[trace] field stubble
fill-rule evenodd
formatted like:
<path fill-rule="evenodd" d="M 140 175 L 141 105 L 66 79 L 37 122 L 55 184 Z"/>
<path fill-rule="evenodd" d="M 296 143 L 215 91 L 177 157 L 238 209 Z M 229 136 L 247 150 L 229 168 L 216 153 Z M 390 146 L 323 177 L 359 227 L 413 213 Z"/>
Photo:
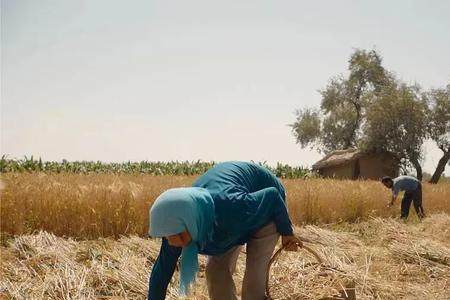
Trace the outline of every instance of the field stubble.
<path fill-rule="evenodd" d="M 421 223 L 407 224 L 391 218 L 376 218 L 353 224 L 343 224 L 339 227 L 308 225 L 296 229 L 297 234 L 313 242 L 309 245 L 319 253 L 327 265 L 340 271 L 334 273 L 338 278 L 355 282 L 357 299 L 436 299 L 440 300 L 449 299 L 448 291 L 450 287 L 450 216 L 446 214 L 432 214 Z M 31 235 L 23 235 L 10 239 L 6 247 L 1 247 L 2 255 L 0 266 L 0 299 L 75 299 L 80 300 L 103 299 L 146 299 L 149 272 L 158 254 L 160 241 L 132 236 L 123 236 L 118 239 L 106 238 L 79 241 L 69 238 L 64 238 L 42 231 Z M 305 264 L 306 254 L 302 251 L 297 253 L 282 254 L 277 264 L 273 266 L 270 280 L 273 290 L 274 299 L 316 299 L 335 294 L 339 288 L 324 281 L 320 275 Z M 198 280 L 189 299 L 208 300 L 205 280 L 205 257 L 201 256 Z M 238 295 L 245 268 L 245 254 L 241 252 L 235 273 Z M 177 299 L 178 275 L 177 270 L 168 290 L 168 299 Z"/>

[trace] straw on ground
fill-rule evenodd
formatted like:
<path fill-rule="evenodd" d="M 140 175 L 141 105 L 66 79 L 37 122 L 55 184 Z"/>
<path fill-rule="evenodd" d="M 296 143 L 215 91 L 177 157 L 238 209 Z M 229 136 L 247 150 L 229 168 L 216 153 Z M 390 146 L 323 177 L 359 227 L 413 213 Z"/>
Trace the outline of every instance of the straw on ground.
<path fill-rule="evenodd" d="M 355 224 L 343 224 L 339 226 L 318 226 L 312 225 L 296 228 L 296 233 L 313 242 L 314 247 L 328 264 L 343 272 L 337 276 L 344 276 L 356 283 L 357 299 L 447 299 L 450 285 L 450 216 L 446 214 L 435 214 L 425 219 L 423 223 L 406 224 L 397 220 L 377 218 Z M 149 271 L 159 252 L 159 241 L 135 236 L 87 241 L 78 241 L 62 238 L 42 231 L 32 235 L 23 235 L 9 240 L 6 246 L 2 248 L 0 295 L 0 299 L 107 299 L 112 296 L 116 299 L 145 299 Z M 284 254 L 272 271 L 272 281 L 277 284 L 276 299 L 314 299 L 333 292 L 332 285 L 325 282 L 310 269 L 304 264 L 305 254 L 301 252 Z M 207 299 L 204 271 L 205 260 L 203 256 L 200 261 L 200 271 L 198 281 L 191 299 Z M 244 270 L 245 254 L 241 253 L 235 277 L 239 292 Z M 176 275 L 168 290 L 168 299 L 176 299 L 178 283 Z"/>

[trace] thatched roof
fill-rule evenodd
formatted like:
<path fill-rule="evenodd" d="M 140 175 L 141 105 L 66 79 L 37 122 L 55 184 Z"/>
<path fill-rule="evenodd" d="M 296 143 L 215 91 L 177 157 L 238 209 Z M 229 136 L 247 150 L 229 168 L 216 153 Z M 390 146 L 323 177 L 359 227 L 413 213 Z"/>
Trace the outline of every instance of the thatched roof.
<path fill-rule="evenodd" d="M 352 161 L 355 160 L 365 154 L 361 151 L 357 149 L 347 149 L 345 150 L 338 150 L 331 153 L 330 153 L 320 160 L 313 165 L 312 168 L 314 170 L 323 169 L 321 168 L 331 167 L 339 165 L 342 165 Z"/>

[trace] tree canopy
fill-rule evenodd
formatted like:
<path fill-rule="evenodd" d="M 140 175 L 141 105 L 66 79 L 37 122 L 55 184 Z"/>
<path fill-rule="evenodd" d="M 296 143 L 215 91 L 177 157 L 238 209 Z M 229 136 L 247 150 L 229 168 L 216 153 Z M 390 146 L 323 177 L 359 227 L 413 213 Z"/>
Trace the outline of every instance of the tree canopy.
<path fill-rule="evenodd" d="M 326 153 L 340 149 L 347 149 L 356 146 L 361 134 L 361 126 L 365 118 L 366 109 L 371 99 L 370 95 L 377 94 L 388 81 L 388 75 L 381 64 L 382 60 L 380 55 L 374 50 L 369 51 L 357 49 L 351 56 L 349 60 L 349 75 L 345 77 L 341 75 L 331 79 L 326 88 L 320 91 L 322 98 L 320 110 L 307 108 L 296 111 L 297 119 L 292 125 L 293 133 L 296 138 L 298 143 L 303 147 L 311 146 L 322 152 Z"/>
<path fill-rule="evenodd" d="M 394 155 L 399 165 L 405 168 L 413 166 L 416 170 L 418 179 L 422 178 L 423 142 L 430 137 L 444 153 L 443 169 L 439 172 L 439 177 L 443 171 L 450 158 L 450 105 L 449 94 L 450 84 L 444 89 L 437 89 L 425 93 L 418 84 L 409 85 L 396 78 L 394 74 L 383 67 L 382 58 L 375 50 L 366 50 L 356 49 L 348 61 L 348 72 L 346 76 L 341 75 L 331 78 L 326 87 L 320 91 L 322 98 L 320 108 L 303 108 L 296 111 L 296 120 L 291 126 L 294 137 L 301 147 L 310 147 L 323 153 L 352 148 L 358 148 L 364 151 L 371 152 L 389 151 Z"/>
<path fill-rule="evenodd" d="M 427 136 L 427 120 L 428 108 L 426 100 L 421 96 L 419 88 L 415 86 L 409 86 L 394 81 L 390 86 L 385 88 L 382 92 L 377 95 L 368 110 L 363 130 L 364 134 L 360 142 L 360 148 L 370 152 L 389 151 L 395 156 L 399 164 L 404 167 L 411 165 L 416 169 L 418 178 L 422 180 L 422 170 L 420 162 L 423 156 L 422 146 Z"/>

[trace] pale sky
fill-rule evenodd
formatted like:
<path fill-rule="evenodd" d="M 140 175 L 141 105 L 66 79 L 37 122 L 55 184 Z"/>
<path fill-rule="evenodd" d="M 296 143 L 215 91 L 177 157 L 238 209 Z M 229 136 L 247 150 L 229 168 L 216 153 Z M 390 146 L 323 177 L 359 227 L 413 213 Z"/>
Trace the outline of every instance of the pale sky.
<path fill-rule="evenodd" d="M 175 160 L 251 160 L 309 166 L 321 157 L 317 152 L 298 147 L 288 125 L 295 121 L 294 111 L 305 106 L 318 107 L 321 99 L 317 90 L 324 88 L 331 77 L 346 72 L 348 59 L 354 48 L 377 49 L 384 58 L 384 66 L 409 83 L 417 82 L 426 89 L 445 86 L 450 78 L 450 1 L 274 1 L 186 1 L 38 0 L 1 0 L 1 153 L 17 158 L 32 155 L 48 160 L 164 161 Z M 427 143 L 425 171 L 432 172 L 442 153 L 431 143 Z"/>

